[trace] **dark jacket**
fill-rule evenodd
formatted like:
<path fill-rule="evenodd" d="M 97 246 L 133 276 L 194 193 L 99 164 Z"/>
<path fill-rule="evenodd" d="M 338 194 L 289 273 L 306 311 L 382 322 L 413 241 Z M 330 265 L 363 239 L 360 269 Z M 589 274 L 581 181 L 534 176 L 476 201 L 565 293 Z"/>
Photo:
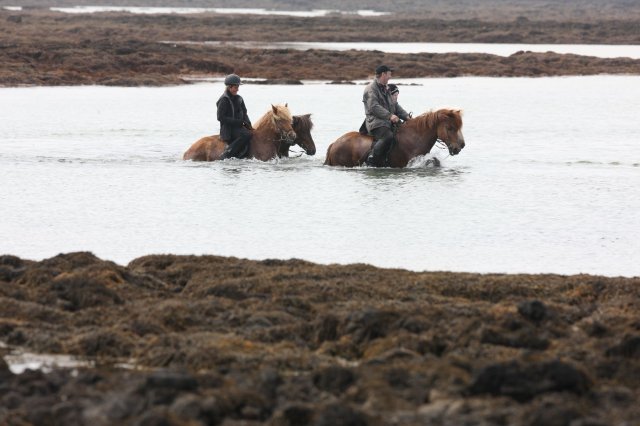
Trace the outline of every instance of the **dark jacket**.
<path fill-rule="evenodd" d="M 246 107 L 242 98 L 240 95 L 233 96 L 226 90 L 217 102 L 217 118 L 220 123 L 220 137 L 223 141 L 230 142 L 233 137 L 234 131 L 246 125 L 246 126 L 251 127 L 251 122 L 248 116 Z"/>
<path fill-rule="evenodd" d="M 376 78 L 370 84 L 366 86 L 363 96 L 363 101 L 365 110 L 367 131 L 371 132 L 374 128 L 385 127 L 391 128 L 392 124 L 389 119 L 394 114 L 403 120 L 406 120 L 410 118 L 409 114 L 398 104 L 393 102 L 391 96 L 386 87 L 380 84 Z"/>

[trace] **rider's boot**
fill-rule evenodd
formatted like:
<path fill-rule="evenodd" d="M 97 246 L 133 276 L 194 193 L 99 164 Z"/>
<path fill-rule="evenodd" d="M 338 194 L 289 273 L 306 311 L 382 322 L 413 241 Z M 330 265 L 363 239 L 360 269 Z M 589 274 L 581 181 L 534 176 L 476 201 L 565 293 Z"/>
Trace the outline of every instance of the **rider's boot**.
<path fill-rule="evenodd" d="M 370 167 L 379 167 L 381 162 L 381 152 L 380 148 L 381 140 L 375 140 L 372 144 L 371 150 L 365 161 L 365 164 Z"/>
<path fill-rule="evenodd" d="M 223 160 L 229 158 L 242 158 L 247 155 L 249 151 L 250 139 L 250 135 L 241 135 L 227 145 L 224 151 L 221 155 L 220 160 Z"/>
<path fill-rule="evenodd" d="M 367 157 L 365 161 L 365 164 L 370 167 L 377 167 L 377 162 L 373 151 L 371 151 Z"/>
<path fill-rule="evenodd" d="M 228 159 L 233 157 L 232 152 L 231 146 L 229 143 L 225 148 L 219 159 L 222 160 Z"/>
<path fill-rule="evenodd" d="M 238 155 L 237 153 L 237 158 L 243 159 L 248 157 L 249 155 L 250 148 L 250 144 L 247 142 L 243 144 L 243 145 L 239 150 Z"/>

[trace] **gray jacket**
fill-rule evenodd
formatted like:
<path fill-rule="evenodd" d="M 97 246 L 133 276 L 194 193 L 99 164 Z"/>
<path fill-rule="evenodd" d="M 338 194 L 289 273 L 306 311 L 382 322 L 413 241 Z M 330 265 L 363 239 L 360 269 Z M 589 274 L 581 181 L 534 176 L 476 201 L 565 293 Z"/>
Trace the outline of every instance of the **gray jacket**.
<path fill-rule="evenodd" d="M 365 110 L 367 131 L 371 132 L 374 128 L 385 127 L 391 128 L 392 124 L 389 117 L 394 114 L 403 120 L 408 120 L 411 116 L 398 104 L 393 102 L 391 96 L 384 86 L 379 83 L 375 78 L 371 83 L 366 86 L 363 96 L 363 101 Z"/>

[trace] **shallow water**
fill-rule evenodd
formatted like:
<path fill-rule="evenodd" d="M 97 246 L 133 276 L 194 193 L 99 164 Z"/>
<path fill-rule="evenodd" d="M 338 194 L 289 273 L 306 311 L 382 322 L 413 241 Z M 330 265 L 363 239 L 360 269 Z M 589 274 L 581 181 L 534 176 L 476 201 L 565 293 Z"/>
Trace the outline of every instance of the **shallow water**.
<path fill-rule="evenodd" d="M 318 9 L 303 11 L 274 10 L 259 8 L 214 8 L 192 7 L 154 7 L 116 6 L 74 6 L 72 7 L 52 7 L 51 10 L 67 13 L 84 13 L 119 12 L 126 12 L 136 14 L 189 14 L 206 13 L 229 14 L 276 15 L 302 17 L 321 17 L 333 14 L 343 14 L 365 16 L 378 16 L 387 15 L 387 12 L 380 12 L 368 10 L 345 11 Z"/>
<path fill-rule="evenodd" d="M 640 58 L 640 45 L 552 44 L 519 44 L 497 43 L 430 43 L 362 42 L 266 42 L 252 41 L 248 42 L 236 41 L 213 41 L 201 42 L 179 41 L 169 41 L 165 43 L 183 44 L 231 45 L 236 48 L 289 49 L 302 50 L 315 49 L 341 51 L 352 50 L 359 50 L 370 51 L 377 50 L 382 52 L 407 54 L 414 53 L 487 53 L 505 57 L 521 51 L 527 51 L 544 53 L 549 52 L 564 54 L 572 54 L 608 58 L 625 57 L 635 59 Z"/>
<path fill-rule="evenodd" d="M 454 158 L 439 150 L 434 154 L 444 160 L 441 168 L 425 166 L 425 158 L 406 170 L 341 169 L 322 166 L 327 146 L 344 132 L 357 128 L 362 121 L 361 85 L 243 86 L 241 91 L 254 121 L 273 103 L 288 102 L 294 114 L 313 113 L 318 154 L 266 163 L 237 160 L 214 163 L 183 162 L 180 155 L 199 137 L 218 132 L 214 103 L 222 90 L 221 82 L 166 88 L 49 87 L 0 89 L 0 252 L 38 260 L 62 252 L 86 250 L 121 264 L 148 253 L 205 253 L 258 259 L 296 257 L 324 263 L 364 262 L 386 267 L 479 272 L 584 273 L 640 276 L 640 135 L 636 114 L 640 109 L 640 76 L 599 76 L 554 78 L 467 78 L 404 80 L 418 86 L 401 86 L 400 103 L 415 114 L 440 106 L 463 107 L 466 148 Z"/>

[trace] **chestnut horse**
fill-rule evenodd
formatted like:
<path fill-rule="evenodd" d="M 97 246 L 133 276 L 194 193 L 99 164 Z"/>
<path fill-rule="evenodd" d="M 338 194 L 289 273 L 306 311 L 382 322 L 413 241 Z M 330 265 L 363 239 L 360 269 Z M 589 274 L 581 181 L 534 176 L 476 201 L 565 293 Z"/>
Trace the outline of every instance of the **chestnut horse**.
<path fill-rule="evenodd" d="M 296 134 L 296 138 L 292 145 L 285 144 L 281 144 L 278 153 L 278 157 L 288 157 L 290 147 L 294 145 L 298 145 L 304 150 L 306 154 L 311 156 L 315 155 L 316 151 L 315 143 L 311 135 L 311 131 L 313 127 L 313 124 L 310 118 L 311 114 L 304 114 L 306 115 L 293 116 L 293 122 L 292 127 Z"/>
<path fill-rule="evenodd" d="M 388 166 L 393 167 L 405 167 L 412 158 L 428 154 L 438 139 L 446 144 L 451 155 L 456 155 L 464 148 L 465 144 L 461 130 L 462 124 L 461 111 L 450 109 L 438 109 L 440 110 L 427 112 L 407 121 L 398 127 L 396 135 L 396 141 L 388 156 Z M 355 167 L 364 163 L 371 148 L 373 137 L 366 135 L 362 135 L 357 132 L 349 132 L 342 136 L 328 147 L 325 165 L 336 166 Z"/>
<path fill-rule="evenodd" d="M 264 161 L 269 161 L 278 155 L 281 144 L 291 145 L 296 138 L 296 134 L 292 127 L 292 123 L 293 119 L 287 105 L 272 105 L 270 110 L 265 113 L 258 121 L 252 131 L 249 154 L 248 158 L 255 158 Z M 183 160 L 206 161 L 214 161 L 219 160 L 221 155 L 226 147 L 226 145 L 219 137 L 219 135 L 214 135 L 201 138 L 193 144 L 183 155 Z"/>

